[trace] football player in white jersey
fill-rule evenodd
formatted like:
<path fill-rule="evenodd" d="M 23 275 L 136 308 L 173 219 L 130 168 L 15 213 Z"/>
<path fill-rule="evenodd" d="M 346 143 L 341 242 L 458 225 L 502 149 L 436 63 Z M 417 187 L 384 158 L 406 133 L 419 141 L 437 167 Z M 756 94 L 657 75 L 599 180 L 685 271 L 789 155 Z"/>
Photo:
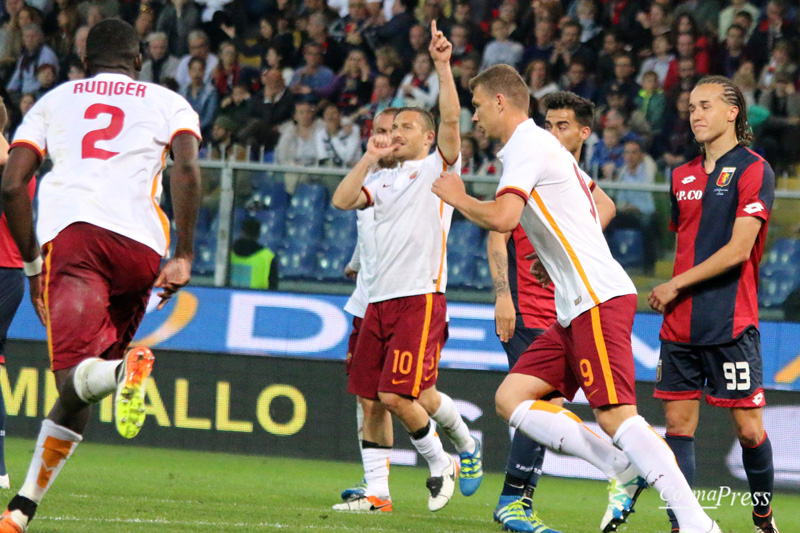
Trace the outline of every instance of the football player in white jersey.
<path fill-rule="evenodd" d="M 374 205 L 375 241 L 378 252 L 375 273 L 368 287 L 369 303 L 351 362 L 348 390 L 355 395 L 380 402 L 404 424 L 415 447 L 428 463 L 431 475 L 426 484 L 430 493 L 428 507 L 432 512 L 443 508 L 452 497 L 459 468 L 446 452 L 432 428 L 429 414 L 418 400 L 423 393 L 435 385 L 440 351 L 446 339 L 446 241 L 453 209 L 430 193 L 430 186 L 442 170 L 460 171 L 459 104 L 450 64 L 452 46 L 432 22 L 432 37 L 429 49 L 440 81 L 439 105 L 441 118 L 437 151 L 429 153 L 437 136 L 431 114 L 421 108 L 404 108 L 396 116 L 391 135 L 375 135 L 370 138 L 367 152 L 340 184 L 333 196 L 333 204 L 339 209 L 358 209 Z M 461 457 L 460 489 L 466 495 L 474 494 L 483 478 L 480 444 L 465 431 L 455 443 Z M 392 153 L 398 162 L 397 168 L 381 170 L 368 184 L 365 180 L 380 159 Z"/>
<path fill-rule="evenodd" d="M 361 511 L 390 512 L 392 508 L 388 482 L 390 453 L 393 446 L 393 429 L 390 414 L 379 401 L 357 397 L 357 414 L 359 442 L 364 470 L 364 479 L 361 483 L 342 492 L 343 503 L 335 504 L 333 508 L 340 511 Z M 357 286 L 344 309 L 353 316 L 353 329 L 348 342 L 347 371 L 349 375 L 350 365 L 369 300 L 368 286 L 376 269 L 377 253 L 374 234 L 374 208 L 366 208 L 358 211 L 358 242 L 352 258 L 345 272 L 347 276 L 356 278 Z M 433 386 L 420 393 L 419 402 L 437 424 L 437 428 L 456 444 L 470 441 L 469 432 L 452 399 Z M 373 122 L 373 134 L 390 134 L 398 108 L 386 108 L 375 116 Z M 398 166 L 392 154 L 379 160 L 377 171 Z M 365 180 L 365 184 L 377 175 L 374 171 Z"/>
<path fill-rule="evenodd" d="M 144 388 L 153 364 L 153 355 L 148 348 L 135 348 L 125 353 L 142 319 L 153 286 L 161 288 L 159 308 L 190 279 L 194 228 L 200 199 L 200 176 L 197 157 L 200 134 L 198 116 L 181 96 L 158 85 L 135 81 L 142 64 L 137 33 L 129 24 L 111 18 L 96 24 L 88 34 L 84 64 L 90 78 L 63 83 L 38 101 L 17 129 L 1 186 L 10 229 L 24 261 L 34 308 L 47 329 L 49 350 L 59 398 L 43 423 L 25 482 L 0 520 L 0 532 L 24 533 L 42 499 L 81 440 L 93 404 L 116 391 L 115 412 L 117 430 L 128 439 L 136 435 L 144 419 Z M 159 206 L 162 172 L 167 152 L 171 151 L 175 162 L 170 178 L 178 241 L 175 256 L 159 271 L 160 262 L 168 247 L 169 222 Z M 34 234 L 31 202 L 25 188 L 47 151 L 55 165 L 39 188 L 39 220 Z"/>
<path fill-rule="evenodd" d="M 647 483 L 653 485 L 675 511 L 683 533 L 702 533 L 722 531 L 702 509 L 678 467 L 670 449 L 637 412 L 634 385 L 635 369 L 631 345 L 631 332 L 636 306 L 636 291 L 630 279 L 612 257 L 603 236 L 595 202 L 573 156 L 555 138 L 528 119 L 529 98 L 526 85 L 514 68 L 497 64 L 469 81 L 476 110 L 473 119 L 487 135 L 502 142 L 503 173 L 495 200 L 482 202 L 468 195 L 458 174 L 443 172 L 432 188 L 436 194 L 479 226 L 496 231 L 510 231 L 520 222 L 537 253 L 540 261 L 555 284 L 557 321 L 525 351 L 496 393 L 497 413 L 515 428 L 551 448 L 583 458 L 604 472 L 617 487 L 622 506 L 607 511 L 600 525 L 605 532 L 613 531 L 625 520 L 635 497 Z M 579 387 L 583 389 L 600 426 L 613 440 L 616 448 L 596 436 L 572 413 L 540 399 L 556 390 L 571 400 Z"/>

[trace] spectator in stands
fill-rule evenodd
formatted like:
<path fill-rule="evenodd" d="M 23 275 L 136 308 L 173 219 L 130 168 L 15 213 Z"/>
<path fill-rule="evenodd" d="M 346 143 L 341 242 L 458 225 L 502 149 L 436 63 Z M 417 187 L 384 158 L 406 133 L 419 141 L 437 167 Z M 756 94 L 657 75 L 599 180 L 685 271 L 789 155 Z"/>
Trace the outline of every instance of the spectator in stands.
<path fill-rule="evenodd" d="M 498 15 L 497 19 L 505 22 L 508 35 L 508 39 L 517 43 L 521 43 L 525 40 L 524 28 L 518 24 L 518 5 L 516 0 L 504 0 L 498 9 Z"/>
<path fill-rule="evenodd" d="M 606 126 L 603 131 L 601 140 L 595 145 L 590 165 L 592 173 L 597 179 L 614 179 L 618 170 L 623 164 L 624 145 L 620 142 L 622 137 L 622 133 L 618 128 Z"/>
<path fill-rule="evenodd" d="M 341 73 L 337 77 L 334 93 L 338 95 L 336 102 L 344 116 L 350 116 L 369 103 L 373 92 L 373 77 L 365 53 L 360 49 L 353 49 L 348 55 Z"/>
<path fill-rule="evenodd" d="M 707 50 L 701 49 L 697 46 L 698 37 L 694 33 L 688 32 L 683 32 L 678 34 L 676 42 L 676 58 L 679 60 L 689 58 L 694 59 L 696 71 L 699 75 L 705 75 L 709 73 L 711 68 L 709 55 Z"/>
<path fill-rule="evenodd" d="M 218 116 L 225 116 L 231 119 L 237 125 L 233 132 L 234 137 L 237 137 L 240 130 L 246 124 L 250 117 L 250 101 L 251 97 L 250 84 L 240 81 L 233 88 L 230 94 L 221 99 Z"/>
<path fill-rule="evenodd" d="M 206 68 L 205 61 L 199 57 L 192 57 L 189 61 L 188 67 L 189 77 L 189 84 L 181 88 L 179 92 L 190 104 L 194 110 L 198 113 L 200 120 L 200 126 L 204 137 L 209 134 L 213 123 L 218 101 L 217 92 L 213 85 L 205 81 L 204 75 Z"/>
<path fill-rule="evenodd" d="M 12 95 L 23 93 L 34 93 L 39 90 L 40 85 L 37 75 L 38 67 L 47 63 L 58 69 L 58 58 L 50 47 L 44 44 L 44 35 L 40 26 L 36 24 L 29 24 L 23 28 L 23 50 L 12 76 L 7 85 L 7 89 Z"/>
<path fill-rule="evenodd" d="M 544 60 L 536 59 L 529 64 L 526 69 L 524 78 L 528 85 L 529 94 L 538 100 L 546 95 L 555 92 L 559 90 L 558 86 L 552 79 L 550 73 L 550 64 Z"/>
<path fill-rule="evenodd" d="M 594 85 L 587 75 L 587 66 L 581 58 L 574 58 L 571 62 L 566 74 L 561 81 L 561 86 L 563 90 L 571 92 L 591 101 L 595 99 L 596 90 Z"/>
<path fill-rule="evenodd" d="M 786 17 L 786 0 L 771 0 L 767 3 L 765 11 L 766 17 L 757 26 L 748 44 L 754 61 L 758 69 L 765 65 L 779 41 L 784 40 L 791 42 L 796 41 L 798 35 L 791 23 Z"/>
<path fill-rule="evenodd" d="M 276 29 L 273 21 L 268 16 L 262 16 L 259 20 L 259 30 L 254 42 L 250 45 L 237 30 L 235 25 L 226 25 L 222 27 L 228 37 L 232 40 L 237 51 L 245 58 L 257 58 L 262 61 L 266 54 L 269 47 L 276 43 L 275 37 L 276 33 Z"/>
<path fill-rule="evenodd" d="M 404 77 L 398 89 L 397 95 L 393 106 L 400 107 L 418 106 L 430 110 L 437 102 L 439 91 L 439 83 L 437 74 L 433 69 L 433 64 L 428 50 L 415 56 L 411 72 Z"/>
<path fill-rule="evenodd" d="M 281 72 L 276 69 L 262 70 L 261 79 L 263 90 L 261 94 L 250 99 L 251 105 L 250 114 L 251 118 L 248 123 L 239 134 L 239 138 L 250 144 L 264 147 L 267 151 L 271 151 L 277 142 L 279 135 L 279 125 L 292 118 L 295 101 L 294 94 L 286 88 Z"/>
<path fill-rule="evenodd" d="M 305 65 L 299 69 L 295 71 L 289 88 L 294 94 L 319 99 L 329 96 L 335 87 L 335 75 L 332 70 L 323 64 L 322 47 L 318 44 L 311 42 L 303 46 L 303 56 L 305 60 Z"/>
<path fill-rule="evenodd" d="M 664 126 L 665 114 L 667 104 L 663 89 L 659 86 L 658 75 L 653 71 L 648 71 L 644 73 L 642 80 L 642 88 L 634 103 L 636 107 L 637 111 L 650 127 L 651 132 L 655 135 L 661 132 Z"/>
<path fill-rule="evenodd" d="M 470 0 L 457 0 L 453 12 L 453 19 L 456 24 L 462 25 L 468 28 L 468 41 L 475 51 L 479 52 L 483 50 L 486 42 L 486 36 L 484 31 L 480 25 L 476 23 L 472 16 Z"/>
<path fill-rule="evenodd" d="M 225 115 L 220 115 L 215 120 L 211 130 L 211 159 L 220 159 L 240 161 L 246 161 L 248 158 L 248 149 L 234 141 L 234 134 L 239 126 L 234 120 Z"/>
<path fill-rule="evenodd" d="M 57 73 L 57 68 L 55 65 L 47 63 L 42 63 L 37 69 L 36 73 L 39 84 L 39 88 L 36 92 L 37 100 L 39 99 L 56 85 L 58 80 Z"/>
<path fill-rule="evenodd" d="M 519 64 L 522 58 L 523 47 L 520 43 L 509 40 L 510 29 L 506 21 L 498 18 L 492 21 L 491 26 L 491 33 L 493 40 L 489 42 L 484 50 L 483 59 L 480 69 L 482 71 L 494 65 L 504 63 L 519 68 Z"/>
<path fill-rule="evenodd" d="M 161 12 L 156 24 L 156 30 L 167 34 L 170 46 L 170 54 L 180 58 L 191 52 L 188 45 L 191 32 L 200 26 L 200 11 L 192 0 L 170 0 Z"/>
<path fill-rule="evenodd" d="M 346 49 L 341 43 L 328 34 L 328 30 L 325 21 L 325 14 L 317 12 L 310 15 L 308 20 L 307 31 L 308 39 L 302 44 L 315 43 L 321 46 L 323 57 L 323 64 L 334 72 L 338 72 L 342 67 Z"/>
<path fill-rule="evenodd" d="M 347 15 L 334 22 L 330 27 L 330 34 L 333 39 L 343 46 L 346 51 L 356 48 L 368 49 L 368 46 L 362 34 L 363 33 L 368 16 L 366 0 L 348 0 L 348 11 Z"/>
<path fill-rule="evenodd" d="M 743 62 L 750 60 L 749 53 L 746 47 L 745 29 L 735 23 L 728 27 L 722 49 L 719 56 L 719 65 L 718 69 L 725 77 L 732 77 L 736 73 Z"/>
<path fill-rule="evenodd" d="M 86 78 L 86 73 L 84 67 L 82 63 L 76 60 L 72 62 L 68 65 L 67 72 L 67 80 L 72 81 Z"/>
<path fill-rule="evenodd" d="M 179 58 L 169 54 L 168 38 L 166 33 L 162 32 L 153 32 L 147 37 L 148 45 L 148 52 L 149 58 L 144 61 L 139 77 L 140 80 L 162 84 L 162 80 L 166 78 L 175 78 L 179 63 Z"/>
<path fill-rule="evenodd" d="M 674 100 L 677 95 L 684 91 L 691 91 L 694 87 L 701 77 L 697 72 L 695 58 L 687 57 L 678 59 L 678 64 L 677 79 L 672 82 L 668 79 L 664 87 L 668 98 Z"/>
<path fill-rule="evenodd" d="M 416 4 L 416 0 L 394 0 L 391 10 L 393 16 L 383 25 L 368 29 L 367 34 L 369 35 L 377 54 L 378 50 L 383 47 L 387 47 L 394 50 L 398 53 L 404 54 L 404 58 L 410 59 L 413 57 L 412 48 L 410 44 L 410 30 L 416 23 L 416 19 L 413 13 L 414 8 Z"/>
<path fill-rule="evenodd" d="M 273 44 L 268 47 L 266 54 L 262 63 L 262 68 L 279 70 L 283 76 L 285 85 L 289 85 L 294 75 L 294 69 L 287 65 L 287 56 L 284 48 L 276 44 Z"/>
<path fill-rule="evenodd" d="M 619 53 L 624 51 L 624 39 L 618 28 L 612 27 L 605 30 L 603 36 L 603 46 L 598 55 L 596 66 L 596 84 L 600 87 L 613 79 L 615 67 L 614 59 Z"/>
<path fill-rule="evenodd" d="M 560 37 L 556 43 L 552 54 L 549 60 L 551 72 L 556 79 L 563 75 L 566 71 L 572 59 L 576 57 L 580 57 L 588 63 L 592 63 L 595 59 L 595 55 L 589 47 L 581 43 L 581 37 L 583 29 L 580 23 L 574 20 L 569 20 L 562 25 Z"/>
<path fill-rule="evenodd" d="M 635 228 L 642 232 L 644 247 L 644 267 L 646 272 L 652 273 L 658 254 L 658 232 L 655 217 L 655 206 L 652 192 L 640 191 L 621 190 L 615 195 L 616 216 L 606 229 L 607 235 L 611 235 L 616 231 L 623 228 Z M 646 153 L 642 142 L 637 140 L 628 140 L 624 145 L 624 163 L 617 173 L 616 180 L 621 183 L 642 184 L 654 184 L 657 170 L 654 160 Z"/>
<path fill-rule="evenodd" d="M 776 170 L 786 169 L 791 163 L 796 163 L 800 158 L 800 151 L 797 146 L 800 138 L 800 95 L 796 91 L 793 78 L 786 71 L 780 71 L 774 75 L 772 83 L 768 89 L 762 90 L 758 103 L 769 111 L 769 116 L 764 125 L 763 134 L 759 142 L 765 149 L 765 156 Z"/>
<path fill-rule="evenodd" d="M 587 45 L 592 49 L 596 49 L 600 47 L 601 36 L 603 29 L 602 25 L 598 21 L 598 11 L 596 3 L 592 0 L 578 0 L 576 3 L 576 16 L 582 28 L 582 33 L 580 39 L 581 43 Z"/>
<path fill-rule="evenodd" d="M 359 129 L 348 119 L 342 119 L 341 113 L 337 105 L 331 103 L 325 106 L 323 113 L 324 127 L 315 134 L 318 163 L 323 166 L 346 167 L 351 167 L 357 163 L 362 154 Z"/>
<path fill-rule="evenodd" d="M 282 165 L 305 166 L 314 166 L 318 165 L 317 142 L 317 136 L 324 128 L 324 123 L 321 119 L 315 118 L 315 109 L 312 104 L 305 102 L 299 102 L 294 109 L 294 120 L 283 123 L 280 127 L 280 136 L 275 151 L 275 162 Z M 284 173 L 284 180 L 285 189 L 289 194 L 293 194 L 298 184 L 308 181 L 308 174 L 290 173 Z"/>
<path fill-rule="evenodd" d="M 232 41 L 224 41 L 219 48 L 219 62 L 213 74 L 212 79 L 214 85 L 220 98 L 227 96 L 232 92 L 233 88 L 240 80 L 249 83 L 257 76 L 257 72 L 252 67 L 244 66 L 240 66 L 237 51 Z"/>
<path fill-rule="evenodd" d="M 469 30 L 467 25 L 457 23 L 452 26 L 450 40 L 453 47 L 451 63 L 452 67 L 456 70 L 460 65 L 461 61 L 468 56 L 472 54 L 475 48 L 469 40 Z"/>
<path fill-rule="evenodd" d="M 207 35 L 201 30 L 192 30 L 189 34 L 188 40 L 189 54 L 182 57 L 178 66 L 175 78 L 180 88 L 186 87 L 190 83 L 189 70 L 189 63 L 192 58 L 202 59 L 205 65 L 204 82 L 209 83 L 219 61 L 217 56 L 211 52 L 210 45 Z"/>
<path fill-rule="evenodd" d="M 82 58 L 85 56 L 86 42 L 89 30 L 88 26 L 80 26 L 75 32 L 73 43 L 73 51 L 66 56 L 61 58 L 59 71 L 62 75 L 62 77 L 69 72 L 70 65 L 76 64 L 80 64 L 82 70 Z"/>
<path fill-rule="evenodd" d="M 482 163 L 479 153 L 479 149 L 477 141 L 472 134 L 466 134 L 461 136 L 461 152 L 462 164 L 461 175 L 468 174 L 473 174 L 478 172 Z"/>
<path fill-rule="evenodd" d="M 149 35 L 155 30 L 155 15 L 153 10 L 146 6 L 144 6 L 140 10 L 134 22 L 134 27 L 141 43 L 146 43 L 148 35 Z"/>
<path fill-rule="evenodd" d="M 717 32 L 719 41 L 724 41 L 728 35 L 728 30 L 734 22 L 734 18 L 740 13 L 744 11 L 750 15 L 751 21 L 757 19 L 760 15 L 758 7 L 745 0 L 731 0 L 731 5 L 720 11 L 718 21 L 718 27 Z M 745 42 L 751 37 L 752 31 L 746 31 L 744 36 Z"/>
<path fill-rule="evenodd" d="M 25 93 L 21 95 L 17 108 L 17 112 L 12 115 L 13 121 L 9 123 L 9 131 L 11 134 L 10 136 L 12 139 L 17 127 L 21 124 L 23 118 L 38 100 L 34 93 Z"/>
<path fill-rule="evenodd" d="M 80 17 L 76 6 L 71 1 L 59 10 L 56 19 L 56 27 L 52 33 L 49 40 L 50 46 L 59 58 L 64 58 L 72 52 L 74 44 L 75 33 L 80 25 Z"/>
<path fill-rule="evenodd" d="M 654 37 L 652 47 L 653 51 L 653 55 L 642 62 L 636 82 L 641 85 L 644 74 L 649 71 L 653 71 L 656 73 L 659 87 L 663 86 L 665 80 L 670 70 L 677 70 L 677 62 L 675 56 L 672 52 L 672 47 L 669 34 L 665 33 Z"/>
<path fill-rule="evenodd" d="M 748 61 L 742 64 L 732 78 L 732 81 L 739 87 L 742 92 L 748 107 L 755 105 L 757 102 L 757 97 L 761 94 L 755 77 L 754 66 L 752 62 Z M 748 112 L 748 118 L 752 125 L 753 117 Z"/>
<path fill-rule="evenodd" d="M 404 75 L 402 68 L 402 60 L 396 49 L 387 46 L 378 48 L 375 52 L 376 64 L 377 72 L 388 77 L 393 87 L 398 87 L 402 82 Z"/>
<path fill-rule="evenodd" d="M 633 102 L 638 94 L 640 87 L 634 78 L 636 72 L 632 56 L 625 52 L 620 52 L 614 58 L 614 77 L 603 88 L 601 97 L 603 97 L 614 88 L 625 95 L 626 99 L 629 103 Z"/>
<path fill-rule="evenodd" d="M 109 17 L 109 10 L 103 8 L 106 6 L 99 3 L 87 2 L 80 6 L 87 6 L 84 17 L 85 23 L 90 29 L 100 22 Z M 114 6 L 118 9 L 118 5 Z"/>
<path fill-rule="evenodd" d="M 618 133 L 620 138 L 619 142 L 623 144 L 630 140 L 641 140 L 641 136 L 631 129 L 630 116 L 628 112 L 623 108 L 618 108 L 614 107 L 607 110 L 602 119 L 604 128 L 614 128 Z"/>
<path fill-rule="evenodd" d="M 334 23 L 340 17 L 338 11 L 331 8 L 326 0 L 304 0 L 303 5 L 299 13 L 300 14 L 308 14 L 309 18 L 313 13 L 323 13 L 325 26 L 327 27 Z"/>
<path fill-rule="evenodd" d="M 694 136 L 689 121 L 689 107 L 690 91 L 682 91 L 677 98 L 675 105 L 675 111 L 668 114 L 665 123 L 665 127 L 661 142 L 654 143 L 659 151 L 664 146 L 662 154 L 665 165 L 670 168 L 674 168 L 691 160 L 699 154 L 699 146 L 694 140 Z"/>
<path fill-rule="evenodd" d="M 3 51 L 0 61 L 4 68 L 10 70 L 11 66 L 16 64 L 24 52 L 24 28 L 32 24 L 37 24 L 41 25 L 41 18 L 38 11 L 33 7 L 23 3 L 18 0 L 12 0 L 11 6 L 7 7 L 10 13 L 17 13 L 11 19 L 7 29 Z"/>
<path fill-rule="evenodd" d="M 675 10 L 674 16 L 676 20 L 682 17 L 689 16 L 694 24 L 695 35 L 712 35 L 716 32 L 721 5 L 719 0 L 684 0 Z M 706 50 L 705 46 L 697 46 Z"/>
<path fill-rule="evenodd" d="M 774 77 L 779 73 L 785 73 L 789 78 L 793 79 L 797 73 L 797 64 L 794 60 L 794 54 L 795 50 L 790 41 L 786 40 L 781 40 L 776 43 L 770 56 L 769 62 L 762 68 L 759 80 L 759 85 L 762 90 L 766 89 L 772 86 Z"/>
<path fill-rule="evenodd" d="M 275 253 L 270 249 L 265 247 L 258 242 L 261 235 L 261 225 L 255 218 L 249 217 L 242 222 L 240 237 L 235 240 L 231 249 L 231 286 L 244 288 L 274 290 L 278 290 L 278 266 L 279 262 Z"/>
<path fill-rule="evenodd" d="M 646 55 L 653 51 L 653 47 L 655 39 L 660 36 L 669 33 L 672 25 L 672 8 L 668 5 L 653 2 L 647 11 L 641 11 L 637 16 L 637 20 L 644 30 L 643 39 L 638 47 L 635 43 L 633 48 L 638 49 L 639 55 Z"/>
<path fill-rule="evenodd" d="M 458 69 L 453 69 L 456 83 L 456 89 L 461 109 L 460 123 L 462 135 L 469 132 L 473 129 L 472 121 L 472 117 L 475 111 L 472 102 L 472 93 L 469 87 L 469 81 L 478 74 L 478 69 L 479 59 L 477 55 L 470 55 L 463 59 Z"/>
<path fill-rule="evenodd" d="M 366 120 L 370 120 L 385 108 L 390 107 L 397 89 L 391 85 L 390 77 L 380 74 L 375 77 L 372 93 L 369 100 L 369 103 L 357 111 L 356 115 L 359 119 Z M 364 133 L 369 134 L 369 130 Z"/>
<path fill-rule="evenodd" d="M 407 65 L 413 63 L 414 58 L 423 53 L 428 53 L 429 39 L 429 30 L 418 24 L 414 24 L 409 31 L 409 40 L 410 48 L 399 51 Z"/>

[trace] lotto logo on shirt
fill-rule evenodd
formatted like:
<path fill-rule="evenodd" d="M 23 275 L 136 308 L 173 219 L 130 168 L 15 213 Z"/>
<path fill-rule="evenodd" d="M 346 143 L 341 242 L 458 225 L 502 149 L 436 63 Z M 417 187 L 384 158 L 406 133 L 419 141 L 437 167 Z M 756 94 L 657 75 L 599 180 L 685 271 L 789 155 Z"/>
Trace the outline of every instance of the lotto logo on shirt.
<path fill-rule="evenodd" d="M 733 176 L 736 171 L 736 167 L 726 167 L 722 169 L 722 170 L 715 184 L 719 187 L 726 187 L 730 182 Z"/>

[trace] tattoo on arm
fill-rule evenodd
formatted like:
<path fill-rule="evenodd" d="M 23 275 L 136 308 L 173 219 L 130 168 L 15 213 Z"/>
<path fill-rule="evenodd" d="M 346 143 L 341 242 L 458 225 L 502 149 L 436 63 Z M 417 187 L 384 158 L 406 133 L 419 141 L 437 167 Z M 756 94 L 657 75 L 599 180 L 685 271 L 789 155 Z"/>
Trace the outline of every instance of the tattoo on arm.
<path fill-rule="evenodd" d="M 497 296 L 503 296 L 510 293 L 510 289 L 508 279 L 508 265 L 507 254 L 500 252 L 493 252 L 490 256 L 490 260 L 494 263 L 496 274 L 493 279 L 493 285 L 494 291 Z"/>

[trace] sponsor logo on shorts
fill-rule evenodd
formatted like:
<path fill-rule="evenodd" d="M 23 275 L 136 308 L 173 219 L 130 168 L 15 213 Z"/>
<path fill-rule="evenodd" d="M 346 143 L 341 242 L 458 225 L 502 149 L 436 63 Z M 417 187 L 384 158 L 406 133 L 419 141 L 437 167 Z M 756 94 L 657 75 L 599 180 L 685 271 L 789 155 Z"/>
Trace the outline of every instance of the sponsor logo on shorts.
<path fill-rule="evenodd" d="M 749 204 L 743 208 L 744 212 L 751 215 L 759 212 L 763 210 L 765 210 L 764 209 L 763 205 L 759 202 L 755 202 L 750 204 Z"/>
<path fill-rule="evenodd" d="M 717 179 L 716 184 L 719 187 L 725 187 L 729 185 L 736 171 L 736 167 L 724 167 L 721 171 Z"/>
<path fill-rule="evenodd" d="M 392 379 L 392 383 L 393 385 L 397 385 L 405 383 L 409 381 L 409 379 L 398 380 L 396 379 Z"/>
<path fill-rule="evenodd" d="M 580 296 L 574 300 L 574 304 L 575 306 L 579 305 L 582 301 L 582 296 Z"/>
<path fill-rule="evenodd" d="M 763 403 L 764 399 L 764 395 L 761 391 L 753 396 L 752 401 L 755 405 L 759 405 Z"/>
<path fill-rule="evenodd" d="M 656 370 L 656 383 L 660 382 L 662 378 L 662 361 L 663 360 L 659 359 Z"/>

